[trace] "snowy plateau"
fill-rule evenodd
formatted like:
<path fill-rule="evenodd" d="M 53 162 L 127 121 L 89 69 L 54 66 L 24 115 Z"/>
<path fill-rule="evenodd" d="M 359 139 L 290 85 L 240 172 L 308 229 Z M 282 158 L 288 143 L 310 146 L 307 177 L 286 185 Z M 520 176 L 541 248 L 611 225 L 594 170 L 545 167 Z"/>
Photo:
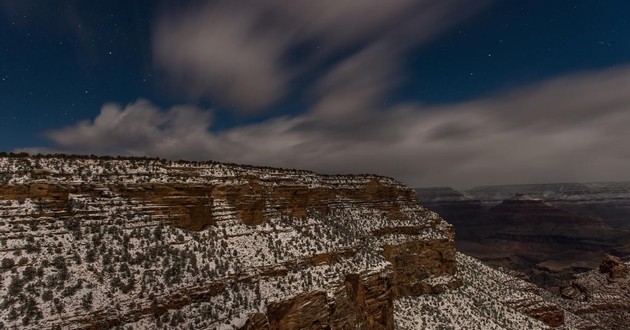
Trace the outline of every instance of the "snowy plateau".
<path fill-rule="evenodd" d="M 32 156 L 21 154 L 0 156 L 0 329 L 455 329 L 596 329 L 602 327 L 576 311 L 587 303 L 573 302 L 570 309 L 560 296 L 550 294 L 509 271 L 492 268 L 455 250 L 454 229 L 437 214 L 421 207 L 413 190 L 390 178 L 372 175 L 319 175 L 311 172 L 208 162 L 167 161 L 158 159 L 67 156 Z"/>

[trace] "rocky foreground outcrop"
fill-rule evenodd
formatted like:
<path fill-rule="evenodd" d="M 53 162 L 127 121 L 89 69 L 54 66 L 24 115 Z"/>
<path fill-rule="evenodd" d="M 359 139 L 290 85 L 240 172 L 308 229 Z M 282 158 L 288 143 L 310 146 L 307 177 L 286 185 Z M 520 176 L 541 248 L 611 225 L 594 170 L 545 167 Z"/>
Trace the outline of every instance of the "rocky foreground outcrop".
<path fill-rule="evenodd" d="M 561 288 L 561 294 L 564 299 L 563 303 L 566 309 L 596 324 L 593 328 L 602 329 L 630 329 L 630 263 L 625 263 L 619 258 L 612 256 L 606 256 L 598 269 L 576 275 L 573 279 Z"/>

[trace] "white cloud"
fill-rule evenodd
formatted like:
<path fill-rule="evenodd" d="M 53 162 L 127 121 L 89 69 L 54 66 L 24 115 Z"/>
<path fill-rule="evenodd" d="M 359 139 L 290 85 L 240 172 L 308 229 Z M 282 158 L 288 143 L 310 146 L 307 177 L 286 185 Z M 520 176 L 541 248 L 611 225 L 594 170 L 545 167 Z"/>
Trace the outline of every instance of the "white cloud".
<path fill-rule="evenodd" d="M 463 103 L 439 106 L 404 105 L 386 109 L 374 109 L 352 116 L 330 118 L 317 112 L 313 112 L 292 117 L 280 117 L 262 123 L 240 126 L 216 132 L 208 131 L 211 121 L 209 112 L 194 108 L 174 108 L 163 111 L 143 100 L 123 108 L 107 104 L 94 121 L 83 122 L 48 134 L 61 150 L 71 152 L 141 154 L 171 158 L 204 159 L 252 164 L 310 169 L 330 173 L 376 173 L 392 176 L 414 186 L 437 185 L 463 186 L 484 184 L 614 180 L 629 179 L 630 151 L 627 146 L 630 137 L 630 95 L 627 91 L 630 84 L 630 67 L 620 67 L 602 71 L 562 77 L 492 97 Z"/>
<path fill-rule="evenodd" d="M 166 11 L 159 18 L 152 38 L 155 62 L 169 77 L 173 88 L 194 99 L 213 99 L 245 112 L 262 111 L 290 92 L 292 80 L 308 72 L 321 69 L 318 65 L 329 55 L 359 46 L 355 59 L 373 57 L 374 49 L 378 49 L 380 61 L 356 61 L 354 72 L 363 72 L 353 80 L 391 78 L 378 76 L 400 61 L 407 46 L 421 43 L 436 35 L 446 27 L 477 11 L 488 1 L 476 1 L 474 5 L 465 0 L 349 0 L 345 1 L 321 0 L 296 0 L 290 1 L 270 0 L 246 1 L 214 1 Z M 299 64 L 285 60 L 297 46 L 306 43 L 317 44 L 300 56 L 304 59 Z M 342 99 L 354 106 L 366 92 L 347 94 Z M 374 95 L 380 95 L 387 90 L 376 90 Z M 374 46 L 359 47 L 368 41 Z M 344 104 L 335 104 L 336 109 Z M 392 85 L 384 81 L 383 86 Z M 376 75 L 369 77 L 371 71 Z"/>
<path fill-rule="evenodd" d="M 93 121 L 82 121 L 71 127 L 46 133 L 46 136 L 60 146 L 70 148 L 75 152 L 90 153 L 119 153 L 135 155 L 141 155 L 147 153 L 177 155 L 177 148 L 182 144 L 186 145 L 198 142 L 207 145 L 209 136 L 208 129 L 211 123 L 211 115 L 209 111 L 205 111 L 192 106 L 177 106 L 166 111 L 162 111 L 146 100 L 139 100 L 122 108 L 116 104 L 107 104 L 103 106 L 99 115 Z M 185 153 L 191 152 L 190 146 Z"/>

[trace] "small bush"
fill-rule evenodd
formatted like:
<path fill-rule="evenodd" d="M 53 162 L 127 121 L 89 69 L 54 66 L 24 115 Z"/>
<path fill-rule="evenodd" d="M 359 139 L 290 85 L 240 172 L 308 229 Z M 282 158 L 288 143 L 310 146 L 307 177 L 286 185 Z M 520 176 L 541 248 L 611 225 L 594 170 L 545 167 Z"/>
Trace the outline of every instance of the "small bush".
<path fill-rule="evenodd" d="M 9 258 L 4 258 L 2 261 L 1 266 L 2 270 L 8 270 L 14 267 L 15 266 L 15 262 L 13 259 Z"/>

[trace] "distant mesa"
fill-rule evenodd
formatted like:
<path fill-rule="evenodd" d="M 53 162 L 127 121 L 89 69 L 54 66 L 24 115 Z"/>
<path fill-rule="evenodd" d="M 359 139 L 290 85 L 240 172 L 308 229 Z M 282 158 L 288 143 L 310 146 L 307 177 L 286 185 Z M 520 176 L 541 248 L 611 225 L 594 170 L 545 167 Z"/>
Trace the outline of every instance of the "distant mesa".
<path fill-rule="evenodd" d="M 630 258 L 630 183 L 617 183 L 575 184 L 557 184 L 479 187 L 460 192 L 450 188 L 422 188 L 416 189 L 420 201 L 430 209 L 438 213 L 455 226 L 458 249 L 494 265 L 510 268 L 527 274 L 534 282 L 554 291 L 575 273 L 597 268 L 604 253 Z"/>
<path fill-rule="evenodd" d="M 518 201 L 542 201 L 542 199 L 523 193 L 517 193 L 511 198 L 507 200 Z"/>

